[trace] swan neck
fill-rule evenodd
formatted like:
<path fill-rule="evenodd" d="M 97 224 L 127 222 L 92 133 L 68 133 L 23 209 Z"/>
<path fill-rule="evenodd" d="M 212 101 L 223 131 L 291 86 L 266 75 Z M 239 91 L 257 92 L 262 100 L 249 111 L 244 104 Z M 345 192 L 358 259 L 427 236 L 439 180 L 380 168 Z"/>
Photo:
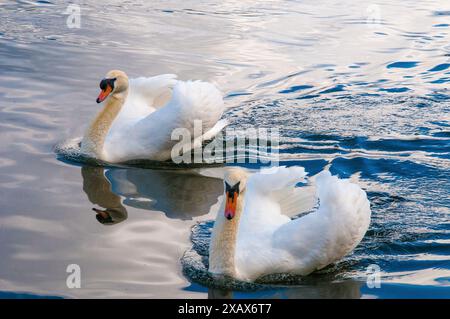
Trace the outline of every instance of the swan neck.
<path fill-rule="evenodd" d="M 105 105 L 101 111 L 97 115 L 86 132 L 81 143 L 82 152 L 92 157 L 103 159 L 103 148 L 106 137 L 115 119 L 119 113 L 123 105 L 126 98 L 126 92 L 118 94 L 114 94 L 107 98 Z"/>
<path fill-rule="evenodd" d="M 209 253 L 209 271 L 214 274 L 227 275 L 227 276 L 236 277 L 235 258 L 236 245 L 239 223 L 243 205 L 243 193 L 238 199 L 235 217 L 231 220 L 226 219 L 224 215 L 224 200 L 219 211 L 214 225 L 211 242 Z"/>

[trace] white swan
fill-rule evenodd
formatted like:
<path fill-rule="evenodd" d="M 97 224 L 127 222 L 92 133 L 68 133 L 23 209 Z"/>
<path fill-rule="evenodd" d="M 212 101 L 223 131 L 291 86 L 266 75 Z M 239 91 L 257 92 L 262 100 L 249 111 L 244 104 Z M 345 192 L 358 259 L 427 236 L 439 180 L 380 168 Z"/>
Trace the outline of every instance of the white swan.
<path fill-rule="evenodd" d="M 224 110 L 224 105 L 221 93 L 212 84 L 198 81 L 177 81 L 175 75 L 168 74 L 147 78 L 128 79 L 127 75 L 123 71 L 114 70 L 109 72 L 100 83 L 101 92 L 96 103 L 105 101 L 105 105 L 92 122 L 81 141 L 81 149 L 82 153 L 92 157 L 110 162 L 121 162 L 134 159 L 170 160 L 172 147 L 180 141 L 171 140 L 171 134 L 175 128 L 187 128 L 193 137 L 194 121 L 200 120 L 204 139 L 213 137 L 227 124 L 225 120 L 219 120 Z"/>
<path fill-rule="evenodd" d="M 368 229 L 371 214 L 369 202 L 365 192 L 357 185 L 333 176 L 326 170 L 316 176 L 316 195 L 319 199 L 319 206 L 317 210 L 297 219 L 292 220 L 286 215 L 292 215 L 296 208 L 299 214 L 303 203 L 312 199 L 302 189 L 294 186 L 307 175 L 302 167 L 281 167 L 268 169 L 251 175 L 239 168 L 234 168 L 226 173 L 224 199 L 214 224 L 209 255 L 209 272 L 218 275 L 225 275 L 246 281 L 252 281 L 264 275 L 279 273 L 306 275 L 338 260 L 353 250 L 361 240 Z"/>

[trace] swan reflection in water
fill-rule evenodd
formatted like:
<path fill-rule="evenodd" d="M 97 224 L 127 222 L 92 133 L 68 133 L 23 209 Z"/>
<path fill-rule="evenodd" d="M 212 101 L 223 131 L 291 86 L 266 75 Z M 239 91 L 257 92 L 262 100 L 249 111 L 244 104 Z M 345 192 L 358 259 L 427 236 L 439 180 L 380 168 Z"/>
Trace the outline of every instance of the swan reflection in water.
<path fill-rule="evenodd" d="M 335 282 L 326 282 L 328 281 L 312 283 L 310 285 L 300 286 L 290 288 L 270 290 L 262 290 L 261 292 L 257 292 L 261 298 L 276 298 L 299 299 L 360 299 L 362 296 L 361 289 L 364 284 L 363 282 L 354 280 L 345 280 L 347 281 Z M 208 288 L 208 299 L 230 299 L 236 297 L 236 293 L 230 290 L 224 290 L 212 288 Z M 245 298 L 246 293 L 243 293 L 243 297 Z"/>
<path fill-rule="evenodd" d="M 114 225 L 126 220 L 128 216 L 126 206 L 142 209 L 162 211 L 169 218 L 188 220 L 208 213 L 211 206 L 216 203 L 223 190 L 222 179 L 203 176 L 192 170 L 153 170 L 134 168 L 109 168 L 85 166 L 81 170 L 83 181 L 83 189 L 91 203 L 103 207 L 103 209 L 94 208 L 97 220 L 104 225 Z M 122 203 L 121 197 L 125 197 Z"/>
<path fill-rule="evenodd" d="M 104 169 L 101 167 L 92 167 L 86 166 L 81 168 L 81 172 L 83 179 L 83 190 L 87 195 L 89 200 L 92 204 L 100 206 L 104 208 L 103 210 L 95 208 L 91 208 L 96 214 L 96 219 L 102 224 L 107 225 L 111 225 L 119 223 L 127 219 L 128 215 L 126 208 L 122 205 L 120 196 L 111 191 L 111 185 L 104 175 Z"/>

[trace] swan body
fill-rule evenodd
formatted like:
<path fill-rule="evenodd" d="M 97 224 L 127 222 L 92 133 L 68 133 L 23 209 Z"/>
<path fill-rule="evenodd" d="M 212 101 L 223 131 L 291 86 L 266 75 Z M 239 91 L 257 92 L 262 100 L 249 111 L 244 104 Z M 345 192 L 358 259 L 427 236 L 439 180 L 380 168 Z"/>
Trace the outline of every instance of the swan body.
<path fill-rule="evenodd" d="M 178 128 L 187 129 L 194 137 L 194 121 L 200 121 L 203 137 L 210 138 L 222 130 L 227 124 L 225 120 L 219 120 L 224 110 L 224 105 L 221 93 L 215 86 L 209 83 L 198 81 L 178 81 L 175 75 L 167 74 L 146 78 L 129 79 L 124 72 L 115 70 L 108 73 L 106 77 L 101 83 L 102 91 L 97 102 L 105 101 L 105 106 L 93 121 L 85 134 L 81 143 L 81 151 L 86 155 L 110 162 L 122 162 L 135 159 L 145 159 L 162 161 L 170 159 L 172 147 L 180 141 L 171 139 L 172 132 Z"/>
<path fill-rule="evenodd" d="M 304 194 L 303 188 L 295 188 L 296 184 L 304 179 L 306 173 L 302 167 L 280 167 L 270 169 L 251 175 L 240 169 L 234 169 L 225 176 L 226 189 L 230 185 L 240 183 L 234 217 L 228 211 L 234 207 L 229 199 L 229 192 L 225 192 L 224 200 L 215 222 L 210 246 L 209 271 L 217 275 L 227 275 L 245 281 L 253 281 L 262 276 L 270 274 L 283 273 L 299 275 L 307 275 L 337 261 L 352 251 L 361 241 L 369 226 L 371 213 L 370 205 L 365 192 L 357 185 L 333 176 L 327 170 L 316 176 L 316 190 L 315 195 Z M 293 212 L 293 207 L 298 206 L 297 215 L 300 211 L 301 202 L 310 201 L 317 196 L 319 200 L 319 206 L 315 211 L 294 220 L 287 216 Z"/>

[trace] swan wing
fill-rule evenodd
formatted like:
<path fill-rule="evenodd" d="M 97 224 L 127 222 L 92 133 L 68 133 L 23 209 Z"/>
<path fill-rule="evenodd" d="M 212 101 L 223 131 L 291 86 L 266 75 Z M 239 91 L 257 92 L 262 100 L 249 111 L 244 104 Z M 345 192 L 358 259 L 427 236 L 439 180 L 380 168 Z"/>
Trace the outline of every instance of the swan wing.
<path fill-rule="evenodd" d="M 129 87 L 128 94 L 120 112 L 114 122 L 111 131 L 118 130 L 122 130 L 124 125 L 134 121 L 142 119 L 163 105 L 168 102 L 174 85 L 177 83 L 176 75 L 170 74 L 164 74 L 152 77 L 141 77 L 129 80 Z"/>
<path fill-rule="evenodd" d="M 148 109 L 149 108 L 153 110 L 153 111 L 165 105 L 170 99 L 172 92 L 172 90 L 177 81 L 177 76 L 173 74 L 163 74 L 152 77 L 141 77 L 130 80 L 130 90 L 128 98 L 132 105 Z"/>
<path fill-rule="evenodd" d="M 277 272 L 277 269 L 284 268 L 281 256 L 272 250 L 272 236 L 278 229 L 292 220 L 285 214 L 294 211 L 292 205 L 301 201 L 305 196 L 294 186 L 303 180 L 306 174 L 303 167 L 286 167 L 282 166 L 262 170 L 258 173 L 252 175 L 248 178 L 245 193 L 244 205 L 239 224 L 236 246 L 235 262 L 239 278 L 246 280 L 254 280 L 263 274 Z"/>
<path fill-rule="evenodd" d="M 157 109 L 124 130 L 119 134 L 108 141 L 110 146 L 108 149 L 109 160 L 118 161 L 122 161 L 130 159 L 140 159 L 163 160 L 170 159 L 172 147 L 180 141 L 172 140 L 172 132 L 176 129 L 183 129 L 184 132 L 188 132 L 193 139 L 194 135 L 194 121 L 199 120 L 201 125 L 202 132 L 207 132 L 215 126 L 219 120 L 224 110 L 224 104 L 222 95 L 218 89 L 213 85 L 209 83 L 198 81 L 189 81 L 187 82 L 177 81 L 174 87 L 170 101 L 163 107 Z"/>
<path fill-rule="evenodd" d="M 317 187 L 317 194 L 320 204 L 318 209 L 314 212 L 285 224 L 278 228 L 272 236 L 272 249 L 285 259 L 284 271 L 306 275 L 340 259 L 349 253 L 359 244 L 367 230 L 370 222 L 370 205 L 365 192 L 357 185 L 331 175 L 327 170 L 319 174 L 316 179 Z"/>
<path fill-rule="evenodd" d="M 315 192 L 315 187 L 311 185 L 306 186 L 298 187 L 288 187 L 283 191 L 276 192 L 275 195 L 280 206 L 281 214 L 291 217 L 297 216 L 311 211 L 317 203 L 317 196 Z"/>
<path fill-rule="evenodd" d="M 256 214 L 260 220 L 261 214 L 271 216 L 277 216 L 282 215 L 291 216 L 296 215 L 309 208 L 313 207 L 315 197 L 310 188 L 303 187 L 301 188 L 295 188 L 296 184 L 303 181 L 306 176 L 305 168 L 296 166 L 290 167 L 281 166 L 262 170 L 258 173 L 250 176 L 247 185 L 248 194 L 246 196 L 250 199 L 247 203 L 258 204 L 253 198 L 259 198 L 266 202 L 270 201 L 274 208 L 269 210 L 265 209 L 260 210 L 259 208 L 249 204 L 248 209 L 253 212 L 249 215 Z"/>
<path fill-rule="evenodd" d="M 304 177 L 304 169 L 292 168 L 282 168 L 273 174 L 256 174 L 250 177 L 247 186 L 247 195 L 249 199 L 245 202 L 238 233 L 235 259 L 239 277 L 244 280 L 254 280 L 263 275 L 277 273 L 290 273 L 305 275 L 336 261 L 352 251 L 361 240 L 367 230 L 370 220 L 370 207 L 365 192 L 356 185 L 346 180 L 341 180 L 326 171 L 319 174 L 316 178 L 316 193 L 313 197 L 309 189 L 302 195 L 302 188 L 293 188 Z M 303 207 L 311 205 L 311 198 L 318 198 L 320 203 L 319 208 L 315 211 L 297 219 L 292 220 L 282 213 L 287 211 L 294 212 L 293 204 L 301 202 L 302 198 L 307 199 L 308 204 L 302 203 Z M 282 201 L 291 195 L 295 197 L 285 205 Z"/>

